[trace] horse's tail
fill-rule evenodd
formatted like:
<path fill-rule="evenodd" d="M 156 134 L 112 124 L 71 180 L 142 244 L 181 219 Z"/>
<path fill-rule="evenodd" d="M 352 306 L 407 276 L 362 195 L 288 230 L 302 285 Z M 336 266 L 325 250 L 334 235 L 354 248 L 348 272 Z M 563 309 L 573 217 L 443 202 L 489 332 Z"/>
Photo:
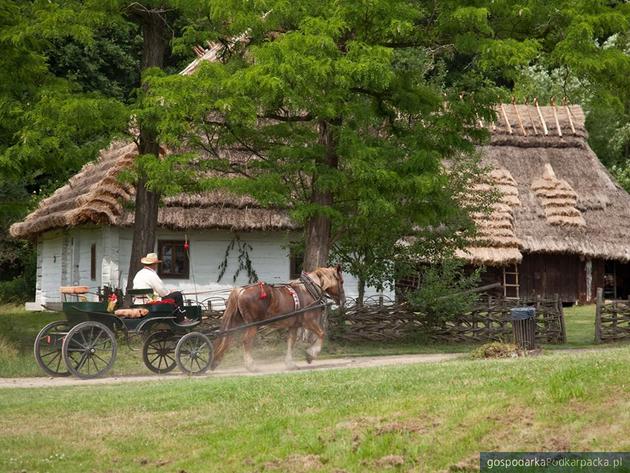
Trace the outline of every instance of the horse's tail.
<path fill-rule="evenodd" d="M 240 293 L 240 289 L 236 288 L 231 291 L 226 304 L 226 308 L 221 319 L 221 323 L 220 330 L 223 331 L 232 328 L 237 323 L 239 318 L 242 319 L 238 305 L 238 301 Z M 221 336 L 214 352 L 213 361 L 211 365 L 211 369 L 214 370 L 219 364 L 231 343 L 232 335 L 227 335 L 222 337 Z"/>

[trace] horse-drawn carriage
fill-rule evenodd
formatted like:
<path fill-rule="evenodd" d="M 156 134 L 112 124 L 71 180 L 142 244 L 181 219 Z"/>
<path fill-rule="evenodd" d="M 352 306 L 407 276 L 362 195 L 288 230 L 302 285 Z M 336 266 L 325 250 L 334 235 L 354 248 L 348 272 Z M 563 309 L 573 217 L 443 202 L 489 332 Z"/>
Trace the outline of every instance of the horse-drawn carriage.
<path fill-rule="evenodd" d="M 191 324 L 178 324 L 178 308 L 172 303 L 146 303 L 108 313 L 108 302 L 64 301 L 61 307 L 66 318 L 46 325 L 37 335 L 33 350 L 38 364 L 49 376 L 63 376 L 74 375 L 80 378 L 93 378 L 105 375 L 112 367 L 116 359 L 118 343 L 116 338 L 122 338 L 130 345 L 131 337 L 138 336 L 143 338 L 142 354 L 145 365 L 152 371 L 159 374 L 170 372 L 177 366 L 186 374 L 201 374 L 216 366 L 229 346 L 231 337 L 235 332 L 242 332 L 245 363 L 248 369 L 253 369 L 252 344 L 258 327 L 265 325 L 288 329 L 288 349 L 285 361 L 288 367 L 295 368 L 291 354 L 298 327 L 303 327 L 313 332 L 317 339 L 307 351 L 308 363 L 319 354 L 325 334 L 319 322 L 321 311 L 331 303 L 325 299 L 333 299 L 338 305 L 344 300 L 343 283 L 340 268 L 319 268 L 310 274 L 303 273 L 300 280 L 278 285 L 269 285 L 261 282 L 232 290 L 226 304 L 220 327 L 199 329 L 202 319 L 202 306 L 189 304 L 183 307 L 187 318 L 195 321 Z M 73 287 L 66 290 L 78 299 L 89 289 Z M 137 298 L 153 290 L 133 290 L 127 293 Z M 211 339 L 219 339 L 217 350 L 213 350 Z"/>
<path fill-rule="evenodd" d="M 185 325 L 179 324 L 176 305 L 170 303 L 140 304 L 108 313 L 108 301 L 92 302 L 79 300 L 88 288 L 61 288 L 65 298 L 77 299 L 61 303 L 65 319 L 49 323 L 37 335 L 34 345 L 35 359 L 44 372 L 51 376 L 66 376 L 73 375 L 84 379 L 104 376 L 112 367 L 117 357 L 118 343 L 121 339 L 130 345 L 132 339 L 142 337 L 142 358 L 148 369 L 159 374 L 170 372 L 178 365 L 185 372 L 194 374 L 207 369 L 212 361 L 212 345 L 209 339 L 196 336 L 186 340 L 185 336 L 201 323 L 201 305 L 185 305 L 183 309 L 187 317 L 195 322 Z M 146 295 L 150 290 L 134 290 L 129 293 L 136 298 Z"/>

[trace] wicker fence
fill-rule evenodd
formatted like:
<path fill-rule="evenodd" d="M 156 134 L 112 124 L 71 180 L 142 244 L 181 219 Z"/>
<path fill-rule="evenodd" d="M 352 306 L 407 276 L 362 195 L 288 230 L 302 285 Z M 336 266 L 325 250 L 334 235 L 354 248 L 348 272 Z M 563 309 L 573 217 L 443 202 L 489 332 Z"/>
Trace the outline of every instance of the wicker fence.
<path fill-rule="evenodd" d="M 519 301 L 491 298 L 471 311 L 453 320 L 434 325 L 424 314 L 415 311 L 406 303 L 395 303 L 391 301 L 359 305 L 347 305 L 343 311 L 332 311 L 328 318 L 328 333 L 331 339 L 346 341 L 391 341 L 423 337 L 435 341 L 452 343 L 463 342 L 468 343 L 494 341 L 508 341 L 512 339 L 512 327 L 509 316 L 511 307 L 527 305 L 536 307 L 536 338 L 538 342 L 558 344 L 567 341 L 562 306 L 558 299 L 550 300 Z"/>
<path fill-rule="evenodd" d="M 602 289 L 598 287 L 597 296 L 595 324 L 595 343 L 619 341 L 618 340 L 630 339 L 630 300 L 613 300 L 608 302 L 604 302 Z"/>

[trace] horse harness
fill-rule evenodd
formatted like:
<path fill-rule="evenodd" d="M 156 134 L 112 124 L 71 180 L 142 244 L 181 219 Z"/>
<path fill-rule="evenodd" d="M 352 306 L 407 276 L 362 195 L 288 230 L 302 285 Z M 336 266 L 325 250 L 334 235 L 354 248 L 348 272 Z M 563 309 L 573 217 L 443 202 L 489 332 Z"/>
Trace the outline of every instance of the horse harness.
<path fill-rule="evenodd" d="M 327 296 L 324 290 L 311 279 L 306 272 L 302 272 L 299 278 L 299 281 L 314 300 L 310 305 L 316 305 L 322 302 Z M 290 284 L 283 284 L 281 286 L 287 289 L 294 302 L 295 311 L 300 311 L 302 304 L 298 294 L 294 287 Z M 257 283 L 249 285 L 252 286 L 258 286 L 259 294 L 259 299 L 266 299 L 268 296 L 264 288 L 265 284 L 261 281 Z M 246 288 L 250 286 L 246 286 L 240 288 L 239 294 Z"/>
<path fill-rule="evenodd" d="M 304 272 L 302 272 L 299 279 L 300 282 L 305 288 L 314 300 L 310 305 L 314 305 L 320 302 L 324 299 L 325 293 L 319 286 L 315 284 L 313 280 Z M 294 287 L 290 284 L 284 286 L 293 298 L 295 310 L 299 310 L 301 307 L 301 302 L 298 294 Z"/>
<path fill-rule="evenodd" d="M 290 285 L 286 285 L 285 287 L 292 297 L 294 302 L 294 306 L 295 310 L 299 310 L 301 306 L 300 301 L 300 300 L 297 293 L 294 288 Z"/>

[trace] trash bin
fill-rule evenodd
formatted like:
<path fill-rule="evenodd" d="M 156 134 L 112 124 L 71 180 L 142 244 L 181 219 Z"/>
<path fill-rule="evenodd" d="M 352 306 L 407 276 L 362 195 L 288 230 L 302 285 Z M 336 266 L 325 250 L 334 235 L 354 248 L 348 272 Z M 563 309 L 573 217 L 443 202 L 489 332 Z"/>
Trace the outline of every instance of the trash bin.
<path fill-rule="evenodd" d="M 535 308 L 531 307 L 519 307 L 510 309 L 510 318 L 512 322 L 513 332 L 515 343 L 519 348 L 527 350 L 534 349 L 536 344 L 535 335 L 536 324 L 535 315 Z"/>

